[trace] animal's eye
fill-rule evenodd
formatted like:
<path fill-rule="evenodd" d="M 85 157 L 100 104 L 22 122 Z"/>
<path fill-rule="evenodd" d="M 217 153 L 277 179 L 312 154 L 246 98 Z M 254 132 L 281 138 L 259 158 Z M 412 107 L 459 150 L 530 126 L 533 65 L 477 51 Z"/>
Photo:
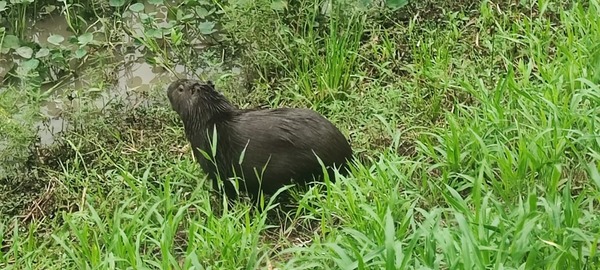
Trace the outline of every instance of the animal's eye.
<path fill-rule="evenodd" d="M 184 86 L 182 85 L 181 84 L 178 88 L 178 92 L 180 92 L 180 93 L 184 91 Z"/>

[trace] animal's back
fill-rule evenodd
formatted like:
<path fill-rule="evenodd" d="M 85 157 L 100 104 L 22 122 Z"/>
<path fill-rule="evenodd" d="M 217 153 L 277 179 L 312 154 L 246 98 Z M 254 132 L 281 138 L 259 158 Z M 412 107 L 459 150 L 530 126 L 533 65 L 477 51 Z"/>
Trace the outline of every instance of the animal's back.
<path fill-rule="evenodd" d="M 343 134 L 330 122 L 319 114 L 311 110 L 305 109 L 281 108 L 266 110 L 248 111 L 239 115 L 227 124 L 229 131 L 228 145 L 236 148 L 229 149 L 230 159 L 237 161 L 240 154 L 244 151 L 244 159 L 241 166 L 250 192 L 259 189 L 255 186 L 254 167 L 260 173 L 263 166 L 268 166 L 261 178 L 264 182 L 263 189 L 268 193 L 274 192 L 283 185 L 289 183 L 290 177 L 299 182 L 308 181 L 313 174 L 319 176 L 322 170 L 315 155 L 319 157 L 326 166 L 335 164 L 339 166 L 345 165 L 346 161 L 350 159 L 352 154 L 351 148 Z"/>

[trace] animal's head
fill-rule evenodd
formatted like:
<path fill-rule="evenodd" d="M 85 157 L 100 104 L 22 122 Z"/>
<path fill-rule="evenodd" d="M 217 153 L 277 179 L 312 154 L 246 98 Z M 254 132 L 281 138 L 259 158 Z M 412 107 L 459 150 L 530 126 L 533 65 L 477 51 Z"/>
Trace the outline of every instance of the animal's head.
<path fill-rule="evenodd" d="M 177 112 L 184 121 L 187 119 L 209 119 L 216 114 L 227 112 L 233 109 L 233 107 L 222 94 L 215 90 L 215 87 L 212 81 L 203 82 L 198 80 L 188 79 L 179 79 L 169 84 L 167 91 L 167 95 L 173 110 Z"/>

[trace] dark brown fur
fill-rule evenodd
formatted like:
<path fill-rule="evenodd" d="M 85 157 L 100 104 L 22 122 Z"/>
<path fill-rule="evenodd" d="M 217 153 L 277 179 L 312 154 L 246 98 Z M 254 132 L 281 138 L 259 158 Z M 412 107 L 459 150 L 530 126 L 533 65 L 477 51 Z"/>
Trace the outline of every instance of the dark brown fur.
<path fill-rule="evenodd" d="M 314 154 L 316 154 L 328 168 L 331 181 L 334 181 L 331 166 L 335 164 L 345 175 L 347 171 L 347 162 L 351 159 L 352 149 L 344 136 L 332 123 L 316 112 L 308 109 L 284 108 L 261 110 L 241 110 L 232 105 L 225 97 L 214 89 L 214 85 L 209 81 L 205 83 L 196 80 L 180 79 L 170 84 L 167 93 L 171 105 L 183 121 L 185 132 L 200 165 L 216 186 L 218 177 L 223 180 L 236 176 L 243 178 L 239 186 L 241 191 L 247 191 L 254 199 L 260 190 L 266 194 L 272 194 L 285 185 L 295 183 L 303 185 L 313 180 L 313 175 L 322 180 L 322 168 Z M 213 127 L 216 127 L 217 134 L 216 169 L 214 164 L 197 150 L 200 149 L 211 155 L 210 139 L 213 133 Z M 237 198 L 235 190 L 230 181 L 224 181 L 225 191 L 228 197 Z M 260 187 L 255 172 L 261 173 L 266 164 L 266 168 L 262 176 L 262 186 Z M 241 167 L 238 162 L 245 147 L 245 151 Z"/>

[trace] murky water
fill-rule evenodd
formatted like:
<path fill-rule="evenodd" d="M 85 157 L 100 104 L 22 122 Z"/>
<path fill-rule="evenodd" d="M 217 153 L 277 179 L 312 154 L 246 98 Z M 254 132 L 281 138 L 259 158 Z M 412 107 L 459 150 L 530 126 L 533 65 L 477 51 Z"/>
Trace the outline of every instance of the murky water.
<path fill-rule="evenodd" d="M 151 91 L 153 86 L 160 85 L 164 85 L 170 81 L 172 81 L 177 78 L 168 72 L 154 69 L 152 66 L 142 61 L 138 61 L 126 67 L 121 68 L 118 73 L 118 80 L 116 84 L 103 92 L 101 96 L 95 99 L 92 104 L 98 108 L 102 108 L 106 106 L 114 100 L 123 100 L 129 105 L 133 107 L 148 105 L 148 101 L 140 93 Z M 66 98 L 54 98 L 56 99 L 44 102 L 41 108 L 41 113 L 48 119 L 45 121 L 41 121 L 36 124 L 42 145 L 48 145 L 54 142 L 54 136 L 68 128 L 68 122 L 64 120 L 62 116 L 66 109 L 75 110 L 81 105 L 77 99 L 70 100 Z M 76 90 L 85 87 L 86 83 L 81 83 L 79 79 L 72 82 L 64 87 Z M 181 77 L 183 72 L 183 67 L 178 66 L 176 70 Z"/>
<path fill-rule="evenodd" d="M 102 108 L 115 99 L 122 99 L 132 106 L 145 106 L 148 102 L 141 93 L 153 91 L 155 86 L 163 86 L 177 77 L 164 69 L 154 67 L 143 60 L 140 53 L 136 52 L 120 57 L 123 62 L 114 72 L 116 73 L 116 83 L 102 92 L 100 96 L 93 101 L 93 105 Z M 68 122 L 62 118 L 66 109 L 76 110 L 80 103 L 77 98 L 70 100 L 62 95 L 65 91 L 76 92 L 83 92 L 90 87 L 85 75 L 69 81 L 53 90 L 53 96 L 42 105 L 41 112 L 47 119 L 36 123 L 41 145 L 53 144 L 55 136 L 69 127 Z M 55 14 L 37 22 L 32 28 L 31 33 L 32 39 L 43 45 L 48 43 L 47 38 L 54 33 L 66 37 L 73 35 L 68 29 L 67 20 L 59 14 Z M 157 9 L 152 5 L 146 5 L 146 12 L 157 12 L 158 19 L 165 19 L 166 9 Z M 176 65 L 175 71 L 178 77 L 185 77 L 185 67 Z M 10 62 L 4 62 L 0 61 L 0 76 L 8 70 Z M 48 90 L 52 86 L 47 86 L 44 90 Z M 140 29 L 134 25 L 133 30 Z"/>
<path fill-rule="evenodd" d="M 62 131 L 70 128 L 69 122 L 63 117 L 71 111 L 76 111 L 82 106 L 93 106 L 101 108 L 116 100 L 121 100 L 126 102 L 128 106 L 133 107 L 150 105 L 150 100 L 145 98 L 146 94 L 155 91 L 163 91 L 167 83 L 174 80 L 178 77 L 186 77 L 186 74 L 194 73 L 199 74 L 198 70 L 189 73 L 183 65 L 176 66 L 174 70 L 175 74 L 161 68 L 154 67 L 144 61 L 142 53 L 138 52 L 134 52 L 124 55 L 115 54 L 115 63 L 119 66 L 109 65 L 112 70 L 92 70 L 91 76 L 82 73 L 76 78 L 72 78 L 58 86 L 52 84 L 43 86 L 41 90 L 51 94 L 49 98 L 41 105 L 40 112 L 46 119 L 35 124 L 40 138 L 40 145 L 45 146 L 52 144 Z M 74 34 L 69 29 L 66 18 L 57 11 L 34 23 L 28 34 L 31 39 L 42 46 L 49 46 L 48 37 L 52 35 L 60 35 L 67 39 Z M 98 97 L 90 101 L 90 88 L 97 87 L 98 77 L 100 73 L 108 74 L 115 79 L 110 86 L 102 86 L 99 93 Z M 165 6 L 158 8 L 153 5 L 145 4 L 145 13 L 154 12 L 159 24 L 167 23 L 166 18 L 167 10 Z M 13 65 L 12 59 L 8 59 L 0 55 L 0 79 L 4 78 Z M 137 21 L 139 17 L 134 15 L 128 18 L 126 23 L 134 33 L 140 33 L 143 28 Z M 89 30 L 103 32 L 99 24 Z M 124 42 L 133 43 L 126 36 Z M 82 93 L 77 98 L 75 93 Z M 75 44 L 72 50 L 76 49 Z M 168 1 L 172 3 L 178 1 Z"/>

